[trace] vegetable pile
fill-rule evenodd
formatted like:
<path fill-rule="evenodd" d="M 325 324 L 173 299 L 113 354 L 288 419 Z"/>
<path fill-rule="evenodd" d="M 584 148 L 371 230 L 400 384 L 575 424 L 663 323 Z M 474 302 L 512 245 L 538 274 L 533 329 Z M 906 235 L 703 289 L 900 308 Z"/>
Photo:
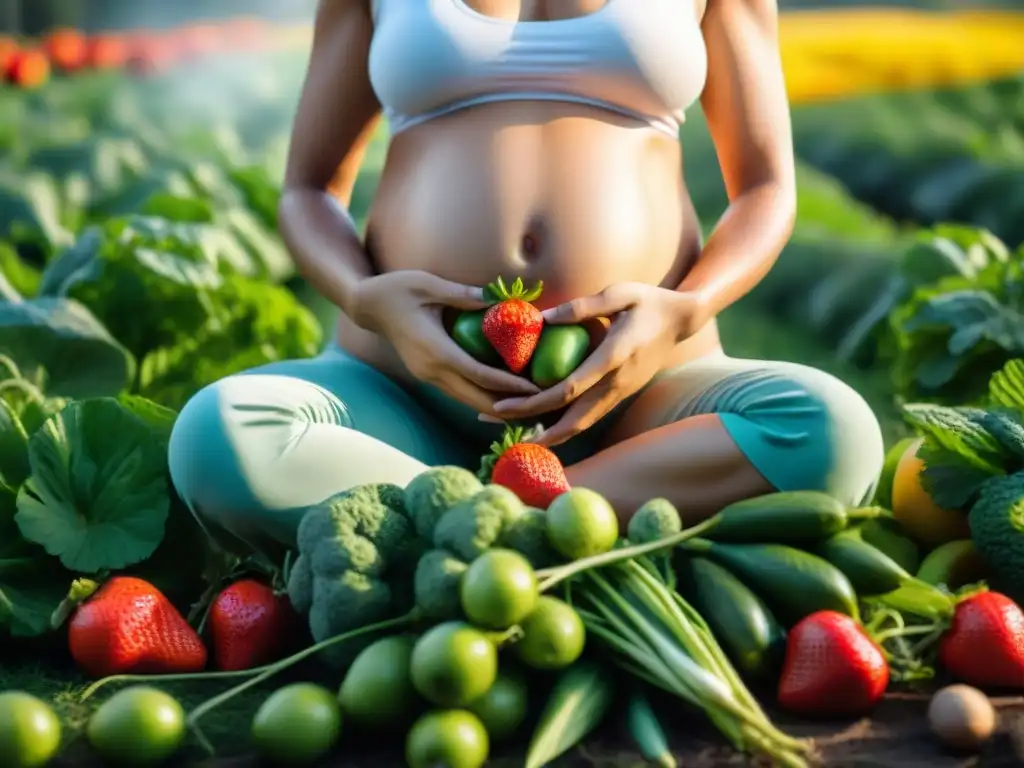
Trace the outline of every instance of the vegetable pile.
<path fill-rule="evenodd" d="M 322 663 L 316 682 L 289 683 L 268 698 L 253 718 L 251 744 L 263 757 L 300 766 L 338 749 L 358 749 L 362 739 L 404 740 L 407 765 L 476 768 L 501 750 L 525 744 L 524 765 L 539 768 L 572 749 L 608 719 L 621 716 L 639 751 L 652 763 L 674 765 L 657 704 L 667 696 L 704 715 L 736 750 L 803 767 L 815 759 L 813 745 L 778 730 L 748 686 L 775 688 L 778 707 L 806 718 L 863 716 L 875 706 L 892 683 L 931 678 L 937 666 L 964 683 L 992 688 L 1024 680 L 1024 612 L 1009 598 L 975 583 L 953 590 L 913 575 L 901 565 L 913 547 L 890 512 L 880 507 L 848 508 L 819 491 L 780 492 L 731 504 L 707 520 L 686 528 L 676 508 L 665 499 L 651 499 L 630 518 L 622 537 L 617 513 L 603 497 L 586 488 L 565 488 L 537 507 L 497 480 L 494 455 L 484 458 L 479 473 L 452 466 L 429 468 L 403 488 L 385 483 L 357 486 L 310 507 L 302 515 L 295 552 L 262 577 L 231 572 L 197 604 L 190 623 L 154 585 L 132 576 L 76 580 L 53 620 L 66 618 L 73 657 L 95 681 L 81 697 L 115 683 L 132 683 L 99 706 L 86 731 L 94 750 L 112 760 L 136 744 L 147 766 L 178 752 L 188 731 L 212 753 L 200 722 L 236 696 L 316 656 Z M 214 682 L 241 677 L 242 681 L 186 711 L 158 687 L 162 681 Z M 301 620 L 313 642 L 291 653 L 283 639 L 298 636 Z M 522 444 L 510 427 L 503 443 L 506 454 Z M 119 738 L 127 723 L 139 723 L 134 738 Z M 204 671 L 212 657 L 219 671 Z"/>

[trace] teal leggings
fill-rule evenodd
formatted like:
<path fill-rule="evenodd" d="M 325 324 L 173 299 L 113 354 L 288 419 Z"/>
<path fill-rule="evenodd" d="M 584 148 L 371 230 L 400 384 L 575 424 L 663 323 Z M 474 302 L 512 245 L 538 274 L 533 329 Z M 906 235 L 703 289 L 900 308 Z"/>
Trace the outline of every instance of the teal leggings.
<path fill-rule="evenodd" d="M 170 471 L 177 491 L 209 533 L 227 548 L 242 552 L 252 548 L 274 557 L 293 544 L 298 521 L 306 507 L 354 485 L 371 482 L 405 484 L 428 465 L 457 464 L 474 469 L 501 427 L 480 422 L 473 411 L 425 384 L 410 390 L 332 345 L 317 358 L 278 362 L 226 378 L 201 390 L 185 405 L 174 427 L 169 448 Z M 699 414 L 718 413 L 733 440 L 768 482 L 780 490 L 812 489 L 825 491 L 852 505 L 870 497 L 883 460 L 882 436 L 875 415 L 859 395 L 836 378 L 811 368 L 789 363 L 736 359 L 718 354 L 661 373 L 647 388 L 664 390 L 649 401 L 667 404 L 653 417 L 658 426 Z M 620 409 L 558 450 L 567 465 L 593 454 Z"/>

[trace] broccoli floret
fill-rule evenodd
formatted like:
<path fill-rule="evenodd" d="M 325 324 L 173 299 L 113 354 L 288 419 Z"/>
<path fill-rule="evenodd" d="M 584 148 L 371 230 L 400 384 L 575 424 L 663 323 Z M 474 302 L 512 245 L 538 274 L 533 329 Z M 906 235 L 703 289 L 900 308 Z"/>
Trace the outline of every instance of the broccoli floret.
<path fill-rule="evenodd" d="M 469 563 L 497 543 L 505 527 L 524 514 L 526 509 L 515 493 L 504 487 L 496 485 L 487 485 L 470 499 L 462 502 L 443 514 L 435 527 L 433 541 L 435 547 L 448 550 Z"/>
<path fill-rule="evenodd" d="M 288 586 L 291 602 L 299 611 L 306 610 L 313 639 L 318 642 L 342 633 L 404 613 L 410 606 L 411 595 L 404 575 L 416 560 L 420 546 L 404 507 L 402 489 L 388 483 L 355 487 L 309 508 L 301 520 L 297 534 L 298 556 L 293 564 Z M 329 660 L 344 665 L 362 649 L 362 644 L 354 642 L 339 645 Z"/>
<path fill-rule="evenodd" d="M 522 515 L 508 523 L 503 530 L 500 539 L 500 545 L 516 551 L 525 556 L 536 569 L 546 568 L 565 561 L 550 544 L 546 527 L 546 513 L 540 509 L 528 507 Z"/>
<path fill-rule="evenodd" d="M 416 476 L 407 486 L 404 493 L 405 506 L 413 521 L 418 535 L 428 540 L 432 539 L 434 528 L 442 515 L 447 511 L 458 504 L 469 499 L 483 489 L 483 485 L 474 473 L 458 466 L 442 466 L 427 470 Z"/>
<path fill-rule="evenodd" d="M 983 560 L 998 578 L 1001 588 L 1004 583 L 1010 591 L 1019 591 L 1024 583 L 1024 472 L 990 479 L 982 485 L 978 498 L 969 512 L 971 538 Z M 1020 600 L 1022 594 L 1010 595 Z"/>
<path fill-rule="evenodd" d="M 655 498 L 644 503 L 635 513 L 630 520 L 627 527 L 627 537 L 631 543 L 636 544 L 646 543 L 671 536 L 682 531 L 682 523 L 681 518 L 675 506 L 665 498 Z"/>
<path fill-rule="evenodd" d="M 461 614 L 460 587 L 462 576 L 468 568 L 467 564 L 454 556 L 451 552 L 441 549 L 434 549 L 426 552 L 418 561 L 414 579 L 414 589 L 416 605 L 426 617 L 439 620 L 460 618 Z"/>

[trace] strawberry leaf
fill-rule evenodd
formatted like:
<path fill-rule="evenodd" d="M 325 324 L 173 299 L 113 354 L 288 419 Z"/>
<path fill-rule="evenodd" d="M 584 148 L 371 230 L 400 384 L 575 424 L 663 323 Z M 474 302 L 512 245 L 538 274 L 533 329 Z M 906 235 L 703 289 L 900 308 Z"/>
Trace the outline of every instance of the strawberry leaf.
<path fill-rule="evenodd" d="M 59 558 L 66 568 L 88 574 L 123 568 L 150 557 L 162 540 L 169 509 L 169 492 L 164 448 L 150 427 L 112 397 L 72 402 L 43 425 L 29 440 L 29 460 L 32 473 L 18 493 L 16 521 L 22 535 Z"/>

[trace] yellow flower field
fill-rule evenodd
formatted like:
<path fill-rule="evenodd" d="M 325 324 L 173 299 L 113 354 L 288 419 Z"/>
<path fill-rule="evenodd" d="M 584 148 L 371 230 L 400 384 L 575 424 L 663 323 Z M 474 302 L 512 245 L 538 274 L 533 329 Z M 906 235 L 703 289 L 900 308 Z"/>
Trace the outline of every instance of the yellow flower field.
<path fill-rule="evenodd" d="M 797 104 L 862 93 L 968 83 L 1024 71 L 1024 13 L 992 12 L 957 12 L 933 13 L 896 9 L 868 9 L 820 10 L 783 13 L 781 24 L 782 53 L 791 101 Z"/>

